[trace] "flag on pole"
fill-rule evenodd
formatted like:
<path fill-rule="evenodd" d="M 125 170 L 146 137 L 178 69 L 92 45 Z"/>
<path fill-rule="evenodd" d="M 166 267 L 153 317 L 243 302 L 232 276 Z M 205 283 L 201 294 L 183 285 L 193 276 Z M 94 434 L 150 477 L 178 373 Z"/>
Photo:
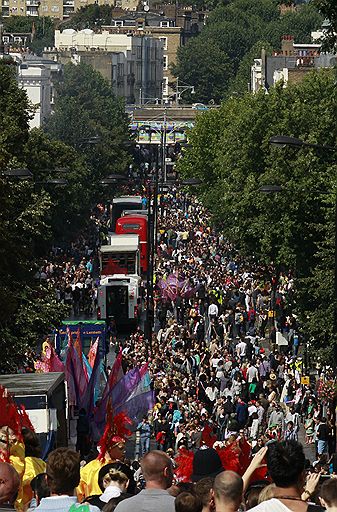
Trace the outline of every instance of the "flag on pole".
<path fill-rule="evenodd" d="M 86 356 L 82 353 L 83 369 L 85 375 L 86 381 L 87 382 L 89 382 L 92 372 L 92 368 L 90 365 L 88 360 Z"/>
<path fill-rule="evenodd" d="M 73 350 L 73 346 L 72 335 L 70 330 L 67 326 L 68 345 L 68 349 L 66 358 L 65 369 L 66 383 L 67 381 L 69 404 L 72 405 L 76 405 L 77 403 L 76 389 L 73 371 L 72 368 L 72 363 L 71 350 Z"/>
<path fill-rule="evenodd" d="M 141 367 L 139 371 L 141 379 L 137 387 L 129 397 L 124 404 L 122 404 L 118 407 L 116 411 L 117 413 L 122 411 L 126 413 L 132 420 L 138 420 L 147 413 L 154 407 L 155 403 L 155 396 L 154 392 L 151 388 L 151 379 L 148 370 L 148 363 L 147 363 Z"/>
<path fill-rule="evenodd" d="M 98 391 L 100 372 L 100 355 L 99 350 L 96 350 L 96 354 L 95 359 L 88 384 L 84 395 L 81 399 L 81 405 L 86 411 L 89 418 L 93 413 L 96 400 L 98 395 Z"/>
<path fill-rule="evenodd" d="M 93 368 L 96 357 L 99 345 L 99 338 L 98 336 L 96 340 L 91 346 L 88 355 L 88 360 L 91 367 L 92 368 Z"/>
<path fill-rule="evenodd" d="M 114 412 L 120 412 L 125 404 L 125 403 L 136 389 L 141 379 L 140 371 L 138 367 L 136 367 L 127 372 L 119 381 L 114 387 L 111 396 L 111 401 Z"/>
<path fill-rule="evenodd" d="M 65 368 L 63 363 L 60 360 L 53 347 L 50 347 L 50 352 L 49 371 L 52 372 L 64 372 Z"/>
<path fill-rule="evenodd" d="M 64 364 L 60 360 L 57 355 L 54 349 L 50 344 L 46 348 L 45 354 L 41 356 L 41 359 L 36 361 L 34 364 L 35 369 L 37 373 L 61 372 L 64 372 Z"/>
<path fill-rule="evenodd" d="M 68 341 L 68 348 L 66 360 L 66 365 L 65 369 L 66 377 L 69 389 L 69 396 L 71 403 L 75 405 L 79 405 L 84 394 L 86 390 L 87 384 L 85 375 L 83 370 L 83 366 L 82 357 L 80 357 L 75 349 L 71 333 L 69 327 L 67 327 Z M 82 350 L 80 355 L 82 356 Z"/>
<path fill-rule="evenodd" d="M 75 343 L 74 341 L 74 347 L 81 362 L 82 364 L 82 346 L 81 337 L 80 326 L 77 331 Z"/>
<path fill-rule="evenodd" d="M 95 412 L 94 419 L 97 429 L 102 433 L 104 429 L 105 421 L 107 406 L 109 397 L 110 397 L 115 386 L 120 380 L 124 375 L 122 367 L 122 348 L 116 358 L 107 381 L 99 404 Z"/>

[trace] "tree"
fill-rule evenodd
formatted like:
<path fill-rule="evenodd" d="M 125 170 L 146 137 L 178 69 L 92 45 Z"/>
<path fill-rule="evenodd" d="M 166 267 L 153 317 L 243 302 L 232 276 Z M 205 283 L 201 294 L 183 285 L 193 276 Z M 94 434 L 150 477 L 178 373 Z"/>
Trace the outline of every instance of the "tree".
<path fill-rule="evenodd" d="M 103 25 L 109 25 L 111 22 L 111 5 L 99 5 L 96 3 L 85 6 L 79 9 L 67 20 L 62 22 L 62 29 L 67 28 L 72 28 L 77 30 L 81 30 L 87 28 L 95 29 L 99 28 Z"/>
<path fill-rule="evenodd" d="M 215 44 L 211 41 L 203 40 L 196 38 L 191 40 L 189 44 L 178 49 L 177 56 L 177 64 L 173 69 L 176 76 L 183 77 L 184 82 L 188 84 L 195 84 L 195 94 L 192 96 L 194 101 L 206 102 L 212 99 L 216 102 L 220 102 L 225 93 L 229 81 L 232 76 L 232 67 L 229 61 L 228 55 L 224 52 Z M 186 93 L 185 98 L 189 98 Z"/>
<path fill-rule="evenodd" d="M 197 37 L 190 40 L 178 53 L 177 63 L 173 70 L 174 74 L 199 90 L 199 82 L 202 81 L 202 101 L 206 102 L 217 97 L 221 100 L 232 90 L 233 79 L 239 74 L 237 83 L 248 78 L 249 58 L 253 64 L 253 59 L 259 57 L 260 52 L 257 43 L 263 40 L 267 47 L 276 50 L 280 49 L 282 35 L 289 34 L 294 36 L 296 42 L 309 42 L 311 31 L 318 28 L 322 22 L 322 17 L 314 7 L 309 4 L 298 7 L 298 11 L 281 15 L 277 2 L 273 0 L 262 0 L 256 3 L 249 0 L 234 0 L 229 3 L 223 4 L 219 3 L 209 16 L 205 28 Z M 221 58 L 225 59 L 226 73 L 217 73 L 214 68 L 218 68 L 221 62 Z M 257 45 L 258 54 L 252 55 L 253 45 Z M 245 71 L 243 78 L 243 67 Z M 202 62 L 202 58 L 207 62 Z"/>
<path fill-rule="evenodd" d="M 289 12 L 280 17 L 278 20 L 274 20 L 266 26 L 264 34 L 265 39 L 271 44 L 274 50 L 280 49 L 282 36 L 287 35 L 293 35 L 295 43 L 311 43 L 311 32 L 320 28 L 323 20 L 322 17 L 316 9 L 310 4 L 300 6 L 296 12 Z"/>
<path fill-rule="evenodd" d="M 266 41 L 259 41 L 253 45 L 253 46 L 244 56 L 240 62 L 235 78 L 231 81 L 229 89 L 226 94 L 240 94 L 246 92 L 249 88 L 251 77 L 251 68 L 255 58 L 261 58 L 261 52 L 264 48 L 266 55 L 272 55 L 272 46 Z"/>
<path fill-rule="evenodd" d="M 14 162 L 14 154 L 18 160 L 22 154 L 24 145 L 28 138 L 28 130 L 31 113 L 29 103 L 26 94 L 23 90 L 18 88 L 15 78 L 15 66 L 9 60 L 7 65 L 5 61 L 0 62 L 0 108 L 1 118 L 0 141 L 0 171 L 4 170 Z"/>
<path fill-rule="evenodd" d="M 190 136 L 190 143 L 180 164 L 180 171 L 184 177 L 198 176 L 204 183 L 200 188 L 200 197 L 214 215 L 214 220 L 223 231 L 226 237 L 246 255 L 253 255 L 263 263 L 274 262 L 279 268 L 290 269 L 297 275 L 297 310 L 309 335 L 315 338 L 316 347 L 330 345 L 332 329 L 332 282 L 330 278 L 333 271 L 331 253 L 334 229 L 333 224 L 336 165 L 331 163 L 326 152 L 303 151 L 272 149 L 268 142 L 271 136 L 277 134 L 289 134 L 309 141 L 336 145 L 337 131 L 335 120 L 336 100 L 334 93 L 335 85 L 335 74 L 333 69 L 310 73 L 302 83 L 285 88 L 280 84 L 270 90 L 267 96 L 262 90 L 259 94 L 228 98 L 217 111 L 207 112 L 197 118 L 196 125 Z M 277 196 L 258 193 L 261 184 L 280 184 L 284 191 Z M 326 279 L 321 280 L 325 271 Z"/>
<path fill-rule="evenodd" d="M 87 221 L 92 207 L 92 185 L 96 181 L 92 170 L 86 163 L 84 156 L 79 154 L 74 148 L 58 140 L 53 139 L 41 129 L 32 129 L 29 134 L 29 138 L 24 150 L 24 157 L 26 165 L 32 172 L 36 181 L 41 183 L 39 186 L 47 190 L 53 204 L 48 219 L 53 240 L 72 240 Z M 51 186 L 42 184 L 52 178 L 62 178 L 67 180 L 67 186 Z M 40 255 L 47 249 L 51 241 L 46 237 L 43 244 L 39 243 Z M 59 173 L 57 169 L 63 169 L 64 172 Z"/>
<path fill-rule="evenodd" d="M 325 29 L 325 36 L 323 39 L 323 50 L 336 53 L 337 45 L 337 11 L 336 2 L 333 0 L 312 0 L 313 5 L 315 6 L 324 18 L 328 21 L 328 25 Z"/>
<path fill-rule="evenodd" d="M 51 234 L 47 220 L 52 206 L 50 195 L 44 191 L 36 191 L 32 182 L 15 180 L 1 175 L 0 180 L 0 316 L 0 339 L 2 354 L 0 369 L 3 372 L 15 371 L 24 359 L 26 350 L 35 346 L 41 337 L 49 332 L 52 325 L 56 326 L 64 312 L 64 306 L 55 303 L 53 292 L 39 283 L 34 278 L 34 272 L 39 245 Z M 0 67 L 0 110 L 2 123 L 0 133 L 0 172 L 12 168 L 25 167 L 26 144 L 29 139 L 28 129 L 31 112 L 26 93 L 18 87 L 12 67 L 1 62 Z"/>
<path fill-rule="evenodd" d="M 92 181 L 91 186 L 95 186 L 101 178 L 111 173 L 119 173 L 124 172 L 129 160 L 126 148 L 129 140 L 128 119 L 125 113 L 123 101 L 115 97 L 108 81 L 103 78 L 101 74 L 93 69 L 90 65 L 82 64 L 76 66 L 70 63 L 65 66 L 63 80 L 56 85 L 57 96 L 53 115 L 48 119 L 45 129 L 53 138 L 62 141 L 85 154 L 88 166 L 92 169 Z M 96 138 L 96 144 L 86 144 L 85 140 Z"/>

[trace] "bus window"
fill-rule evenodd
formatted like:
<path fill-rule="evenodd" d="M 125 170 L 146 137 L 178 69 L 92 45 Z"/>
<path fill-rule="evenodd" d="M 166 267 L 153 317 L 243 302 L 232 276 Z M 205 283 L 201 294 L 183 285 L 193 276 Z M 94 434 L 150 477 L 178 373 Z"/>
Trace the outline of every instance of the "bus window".
<path fill-rule="evenodd" d="M 102 256 L 102 275 L 125 274 L 136 274 L 136 257 L 135 253 L 103 253 Z"/>

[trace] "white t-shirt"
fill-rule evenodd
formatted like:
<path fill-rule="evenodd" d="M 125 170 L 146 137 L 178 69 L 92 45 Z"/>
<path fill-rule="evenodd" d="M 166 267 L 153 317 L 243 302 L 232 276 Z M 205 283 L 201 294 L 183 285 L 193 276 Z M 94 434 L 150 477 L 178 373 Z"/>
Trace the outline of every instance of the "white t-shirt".
<path fill-rule="evenodd" d="M 258 372 L 256 368 L 257 367 L 252 366 L 248 368 L 247 373 L 247 377 L 248 383 L 251 383 L 255 377 L 258 381 Z"/>
<path fill-rule="evenodd" d="M 257 407 L 253 404 L 248 407 L 248 413 L 250 417 L 252 414 L 257 412 Z"/>
<path fill-rule="evenodd" d="M 246 355 L 246 351 L 247 345 L 244 341 L 240 341 L 242 342 L 238 343 L 237 348 L 236 346 L 237 353 L 239 356 L 244 357 Z"/>
<path fill-rule="evenodd" d="M 216 304 L 210 304 L 208 310 L 208 315 L 216 315 L 217 317 L 218 313 L 218 308 Z"/>
<path fill-rule="evenodd" d="M 281 501 L 275 498 L 271 499 L 263 502 L 255 507 L 251 508 L 249 512 L 291 512 L 291 509 L 290 509 L 284 505 Z"/>

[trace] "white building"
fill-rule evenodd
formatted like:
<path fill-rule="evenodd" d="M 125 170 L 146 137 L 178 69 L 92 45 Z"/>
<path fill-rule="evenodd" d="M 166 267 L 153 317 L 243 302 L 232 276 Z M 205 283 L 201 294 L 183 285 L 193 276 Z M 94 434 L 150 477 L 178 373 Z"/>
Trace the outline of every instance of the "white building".
<path fill-rule="evenodd" d="M 127 103 L 144 103 L 155 98 L 161 98 L 163 79 L 163 42 L 159 39 L 143 35 L 135 35 L 123 33 L 111 33 L 104 30 L 99 34 L 89 29 L 78 31 L 71 29 L 66 29 L 62 31 L 55 30 L 55 50 L 62 64 L 66 62 L 69 54 L 71 62 L 82 62 L 89 63 L 105 77 L 109 80 L 116 95 L 124 97 Z"/>
<path fill-rule="evenodd" d="M 19 86 L 23 88 L 26 92 L 29 100 L 35 109 L 34 116 L 30 121 L 30 128 L 41 127 L 45 119 L 50 115 L 52 106 L 52 93 L 51 70 L 41 64 L 30 64 L 29 62 L 20 63 L 18 70 L 18 80 Z"/>

